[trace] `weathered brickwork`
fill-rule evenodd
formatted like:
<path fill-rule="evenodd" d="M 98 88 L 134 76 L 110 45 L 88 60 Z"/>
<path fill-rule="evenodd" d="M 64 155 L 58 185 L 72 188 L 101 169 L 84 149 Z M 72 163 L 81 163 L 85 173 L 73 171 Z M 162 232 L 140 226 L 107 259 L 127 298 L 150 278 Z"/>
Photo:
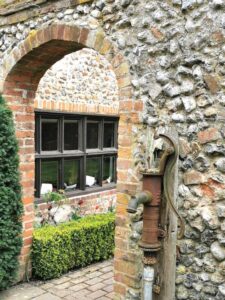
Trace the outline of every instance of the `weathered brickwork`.
<path fill-rule="evenodd" d="M 66 200 L 66 204 L 71 206 L 78 216 L 83 216 L 91 214 L 106 213 L 115 209 L 116 201 L 116 189 L 111 189 L 111 190 L 99 192 L 91 193 L 87 195 L 82 195 L 74 197 L 70 197 L 70 198 Z M 47 216 L 48 212 L 48 204 L 44 203 L 41 203 L 37 205 L 35 212 L 35 213 L 37 220 L 41 215 L 41 219 L 46 216 Z"/>
<path fill-rule="evenodd" d="M 128 199 L 122 192 L 127 191 L 132 194 L 141 189 L 141 179 L 137 172 L 139 163 L 143 156 L 143 148 L 146 138 L 146 127 L 151 128 L 153 133 L 155 128 L 172 124 L 176 126 L 179 135 L 180 145 L 178 207 L 186 223 L 185 237 L 178 244 L 176 284 L 176 299 L 200 300 L 225 299 L 225 242 L 224 238 L 225 226 L 225 142 L 225 93 L 224 61 L 225 53 L 225 5 L 223 0 L 188 0 L 152 1 L 122 0 L 118 1 L 106 0 L 95 0 L 78 6 L 68 1 L 48 1 L 39 7 L 30 8 L 7 16 L 0 17 L 0 25 L 1 89 L 6 96 L 10 106 L 15 113 L 15 119 L 17 126 L 17 135 L 20 145 L 21 169 L 25 208 L 25 245 L 22 253 L 24 258 L 28 254 L 31 240 L 33 213 L 33 194 L 34 158 L 33 135 L 34 125 L 33 118 L 35 92 L 40 79 L 51 65 L 66 55 L 83 47 L 92 48 L 108 60 L 116 76 L 118 88 L 120 121 L 119 128 L 117 220 L 115 260 L 115 299 L 141 299 L 141 277 L 142 271 L 141 252 L 138 248 L 137 242 L 141 236 L 142 224 L 140 214 L 131 219 L 126 212 Z"/>

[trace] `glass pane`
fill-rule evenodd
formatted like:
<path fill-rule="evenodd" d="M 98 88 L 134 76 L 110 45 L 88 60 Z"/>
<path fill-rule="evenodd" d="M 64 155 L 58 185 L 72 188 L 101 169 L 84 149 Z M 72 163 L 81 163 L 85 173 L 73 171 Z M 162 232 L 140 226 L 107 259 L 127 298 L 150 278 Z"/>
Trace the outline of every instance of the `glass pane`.
<path fill-rule="evenodd" d="M 72 121 L 66 120 L 64 123 L 64 150 L 77 150 L 78 148 L 78 122 L 76 121 Z"/>
<path fill-rule="evenodd" d="M 58 161 L 48 160 L 50 161 L 45 160 L 41 162 L 41 194 L 44 194 L 48 192 L 55 191 L 58 189 Z"/>
<path fill-rule="evenodd" d="M 86 186 L 90 187 L 93 186 L 98 185 L 100 182 L 100 159 L 98 158 L 88 158 L 86 162 Z"/>
<path fill-rule="evenodd" d="M 115 157 L 105 157 L 103 160 L 103 184 L 109 184 L 107 183 L 115 182 Z"/>
<path fill-rule="evenodd" d="M 114 123 L 105 123 L 104 126 L 104 142 L 103 146 L 104 148 L 115 147 L 114 136 Z"/>
<path fill-rule="evenodd" d="M 87 149 L 94 149 L 98 148 L 98 134 L 99 124 L 97 123 L 87 123 L 87 138 L 86 142 L 87 146 L 86 145 Z"/>
<path fill-rule="evenodd" d="M 46 119 L 42 120 L 42 151 L 53 151 L 58 150 L 58 122 L 57 120 L 49 119 Z"/>
<path fill-rule="evenodd" d="M 79 169 L 80 161 L 74 159 L 64 160 L 64 187 L 66 191 L 71 191 L 76 189 L 79 185 Z"/>

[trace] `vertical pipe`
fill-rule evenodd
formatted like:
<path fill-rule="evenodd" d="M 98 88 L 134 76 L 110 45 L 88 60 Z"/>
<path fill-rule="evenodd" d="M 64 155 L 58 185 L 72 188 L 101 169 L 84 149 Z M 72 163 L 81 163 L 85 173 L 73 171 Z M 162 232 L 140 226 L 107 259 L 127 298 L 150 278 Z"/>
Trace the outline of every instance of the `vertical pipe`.
<path fill-rule="evenodd" d="M 143 300 L 152 300 L 153 298 L 153 290 L 154 272 L 154 268 L 149 266 L 145 266 L 144 268 L 143 279 Z"/>

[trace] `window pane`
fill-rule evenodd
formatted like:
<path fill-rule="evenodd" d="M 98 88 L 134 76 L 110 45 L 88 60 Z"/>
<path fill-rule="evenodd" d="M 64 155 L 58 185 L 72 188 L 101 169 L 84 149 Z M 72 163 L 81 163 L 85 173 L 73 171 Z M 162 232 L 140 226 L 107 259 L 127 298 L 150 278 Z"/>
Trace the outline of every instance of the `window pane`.
<path fill-rule="evenodd" d="M 58 122 L 57 120 L 49 119 L 46 119 L 42 120 L 42 151 L 53 151 L 58 150 Z"/>
<path fill-rule="evenodd" d="M 66 191 L 70 191 L 74 190 L 79 187 L 79 169 L 80 161 L 74 159 L 64 160 L 64 187 Z"/>
<path fill-rule="evenodd" d="M 64 150 L 77 150 L 78 148 L 78 123 L 77 121 L 73 121 L 65 120 L 64 125 Z"/>
<path fill-rule="evenodd" d="M 103 160 L 103 184 L 109 184 L 107 183 L 115 182 L 115 157 L 105 157 Z"/>
<path fill-rule="evenodd" d="M 90 187 L 96 185 L 98 185 L 100 182 L 100 159 L 98 158 L 88 158 L 86 162 L 86 186 Z"/>
<path fill-rule="evenodd" d="M 87 149 L 94 149 L 98 148 L 98 135 L 99 127 L 99 123 L 87 123 L 87 137 L 86 144 Z"/>
<path fill-rule="evenodd" d="M 106 148 L 111 147 L 115 147 L 114 138 L 114 123 L 105 123 L 104 126 L 104 142 L 103 147 Z"/>
<path fill-rule="evenodd" d="M 58 161 L 51 160 L 47 161 L 48 160 L 43 160 L 41 163 L 41 194 L 46 194 L 44 193 L 54 191 L 58 189 Z"/>

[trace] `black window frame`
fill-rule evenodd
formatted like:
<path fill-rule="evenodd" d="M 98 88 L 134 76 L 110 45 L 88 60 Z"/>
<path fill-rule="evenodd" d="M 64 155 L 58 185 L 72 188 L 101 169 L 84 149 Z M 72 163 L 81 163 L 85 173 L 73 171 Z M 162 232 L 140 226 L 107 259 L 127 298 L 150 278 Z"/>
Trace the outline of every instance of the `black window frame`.
<path fill-rule="evenodd" d="M 58 173 L 59 189 L 63 189 L 64 179 L 63 181 L 64 173 L 64 159 L 79 159 L 80 161 L 79 179 L 80 187 L 76 191 L 66 192 L 68 197 L 90 193 L 103 190 L 115 188 L 116 184 L 116 165 L 118 149 L 118 143 L 117 139 L 118 133 L 118 125 L 119 117 L 114 115 L 114 116 L 99 115 L 57 112 L 43 111 L 36 110 L 35 113 L 35 197 L 37 202 L 42 201 L 40 193 L 41 185 L 41 161 L 52 159 L 58 160 Z M 50 118 L 58 120 L 58 151 L 41 151 L 42 142 L 41 125 L 42 119 L 50 119 Z M 64 120 L 74 120 L 78 122 L 78 150 L 64 150 Z M 87 158 L 94 158 L 99 156 L 100 160 L 100 181 L 98 186 L 88 187 L 87 188 L 85 180 L 86 172 L 86 162 Z M 99 122 L 98 137 L 98 148 L 92 149 L 87 149 L 86 145 L 87 131 L 87 122 Z M 115 182 L 103 184 L 103 164 L 104 158 L 110 156 L 115 157 L 114 162 Z M 104 142 L 104 123 L 110 122 L 114 123 L 114 147 L 108 148 L 103 148 Z"/>

